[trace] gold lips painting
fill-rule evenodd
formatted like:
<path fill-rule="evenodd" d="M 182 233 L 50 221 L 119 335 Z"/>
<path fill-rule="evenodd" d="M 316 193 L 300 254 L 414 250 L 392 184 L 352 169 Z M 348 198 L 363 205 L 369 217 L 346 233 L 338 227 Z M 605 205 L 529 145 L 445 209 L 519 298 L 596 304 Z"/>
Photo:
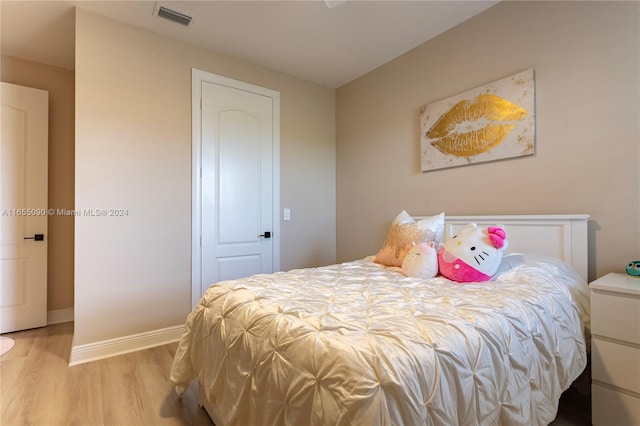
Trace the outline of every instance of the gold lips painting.
<path fill-rule="evenodd" d="M 427 104 L 420 109 L 421 147 L 421 170 L 426 171 L 529 155 L 535 152 L 535 103 L 534 70 L 530 69 L 446 99 Z"/>

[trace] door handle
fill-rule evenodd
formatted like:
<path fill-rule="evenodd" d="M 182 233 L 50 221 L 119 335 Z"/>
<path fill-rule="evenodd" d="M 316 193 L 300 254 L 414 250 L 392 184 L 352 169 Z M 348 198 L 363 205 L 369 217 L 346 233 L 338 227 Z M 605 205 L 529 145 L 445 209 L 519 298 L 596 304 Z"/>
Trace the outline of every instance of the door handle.
<path fill-rule="evenodd" d="M 265 237 L 263 238 L 267 239 L 271 238 L 271 232 L 267 231 L 265 232 L 263 232 L 265 233 L 258 236 L 259 237 Z"/>
<path fill-rule="evenodd" d="M 25 241 L 27 239 L 33 239 L 35 241 L 44 241 L 44 234 L 36 234 L 32 237 L 24 237 Z"/>

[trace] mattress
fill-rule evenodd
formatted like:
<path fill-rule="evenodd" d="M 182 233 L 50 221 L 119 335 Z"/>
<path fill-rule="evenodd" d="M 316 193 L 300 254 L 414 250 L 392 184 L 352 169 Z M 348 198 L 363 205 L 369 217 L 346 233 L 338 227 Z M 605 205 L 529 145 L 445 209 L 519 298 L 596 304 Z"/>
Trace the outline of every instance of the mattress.
<path fill-rule="evenodd" d="M 169 377 L 180 390 L 196 377 L 216 425 L 495 425 L 544 425 L 554 420 L 560 396 L 586 367 L 589 332 L 589 294 L 587 284 L 571 267 L 559 260 L 545 256 L 514 254 L 504 256 L 500 269 L 489 282 L 460 284 L 438 277 L 426 280 L 403 276 L 398 269 L 377 264 L 370 258 L 324 267 L 295 270 L 216 283 L 209 288 L 188 317 L 185 331 L 179 343 Z"/>

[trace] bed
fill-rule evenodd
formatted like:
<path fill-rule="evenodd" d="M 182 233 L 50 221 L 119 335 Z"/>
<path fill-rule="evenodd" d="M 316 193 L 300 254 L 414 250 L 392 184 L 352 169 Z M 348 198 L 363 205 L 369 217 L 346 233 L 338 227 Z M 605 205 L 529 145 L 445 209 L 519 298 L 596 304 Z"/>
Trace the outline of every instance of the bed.
<path fill-rule="evenodd" d="M 555 419 L 560 396 L 586 367 L 589 335 L 588 249 L 587 215 L 523 216 L 458 216 L 445 218 L 442 242 L 467 223 L 504 226 L 510 242 L 496 275 L 488 282 L 462 285 L 440 277 L 421 279 L 404 276 L 397 267 L 379 265 L 370 257 L 334 265 L 255 276 L 212 284 L 188 317 L 185 331 L 178 345 L 170 376 L 179 393 L 195 378 L 199 383 L 200 402 L 217 426 L 234 425 L 544 425 Z"/>

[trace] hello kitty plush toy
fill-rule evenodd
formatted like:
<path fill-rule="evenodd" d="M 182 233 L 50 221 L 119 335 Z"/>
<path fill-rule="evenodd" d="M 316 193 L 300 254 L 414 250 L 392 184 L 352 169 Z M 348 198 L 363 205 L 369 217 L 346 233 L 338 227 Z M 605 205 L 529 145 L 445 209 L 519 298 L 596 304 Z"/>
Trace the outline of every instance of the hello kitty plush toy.
<path fill-rule="evenodd" d="M 438 251 L 438 261 L 439 271 L 442 276 L 457 282 L 477 282 L 488 281 L 497 270 L 500 264 L 504 251 L 508 245 L 505 232 L 502 228 L 491 226 L 487 228 L 479 228 L 474 222 L 466 226 L 456 235 L 448 239 Z"/>

